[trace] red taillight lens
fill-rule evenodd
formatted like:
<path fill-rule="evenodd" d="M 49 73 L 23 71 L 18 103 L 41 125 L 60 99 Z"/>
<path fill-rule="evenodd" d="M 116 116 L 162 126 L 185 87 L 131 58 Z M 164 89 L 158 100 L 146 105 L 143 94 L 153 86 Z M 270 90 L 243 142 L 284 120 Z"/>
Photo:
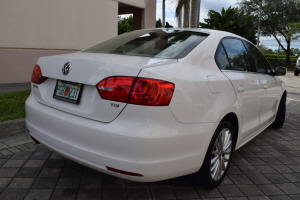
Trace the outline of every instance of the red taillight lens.
<path fill-rule="evenodd" d="M 42 74 L 41 70 L 39 65 L 35 65 L 33 70 L 32 75 L 31 82 L 38 84 L 40 84 L 44 82 L 47 78 L 48 77 L 43 77 Z"/>
<path fill-rule="evenodd" d="M 129 103 L 134 104 L 143 105 L 164 106 L 168 106 L 171 100 L 174 90 L 174 84 L 169 82 L 159 80 L 142 78 L 138 78 L 132 91 L 129 101 Z"/>
<path fill-rule="evenodd" d="M 115 101 L 126 102 L 132 104 L 144 105 L 153 106 L 168 106 L 172 98 L 173 93 L 175 88 L 174 84 L 169 82 L 153 79 L 142 78 L 124 77 L 110 77 L 103 80 L 97 84 L 97 88 L 102 99 L 112 100 Z"/>
<path fill-rule="evenodd" d="M 122 102 L 127 102 L 130 92 L 132 86 L 134 81 L 134 78 L 130 77 L 110 77 L 103 80 L 99 83 L 97 84 L 97 88 L 102 99 L 104 99 Z"/>

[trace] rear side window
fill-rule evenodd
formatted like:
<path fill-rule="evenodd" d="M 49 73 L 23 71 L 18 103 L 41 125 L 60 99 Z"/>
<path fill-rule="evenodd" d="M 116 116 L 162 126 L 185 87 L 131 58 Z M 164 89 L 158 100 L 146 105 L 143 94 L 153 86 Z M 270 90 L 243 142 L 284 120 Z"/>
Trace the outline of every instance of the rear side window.
<path fill-rule="evenodd" d="M 216 60 L 218 65 L 221 70 L 230 70 L 230 66 L 226 53 L 222 44 L 220 44 L 217 50 L 216 56 Z"/>
<path fill-rule="evenodd" d="M 250 68 L 249 58 L 247 52 L 247 51 L 242 41 L 238 39 L 232 38 L 226 38 L 222 40 L 222 44 L 227 54 L 230 66 L 230 70 L 241 71 L 251 71 Z"/>
<path fill-rule="evenodd" d="M 209 35 L 204 33 L 199 32 L 178 30 L 167 30 L 155 29 L 153 30 L 145 30 L 135 31 L 128 33 L 123 34 L 103 42 L 95 45 L 82 51 L 82 52 L 95 53 L 118 54 L 122 55 L 141 56 L 145 57 L 166 58 L 173 58 L 177 59 L 182 58 L 192 51 L 196 46 Z"/>
<path fill-rule="evenodd" d="M 272 68 L 270 66 L 268 62 L 264 56 L 256 47 L 251 44 L 247 42 L 245 42 L 245 43 L 249 50 L 251 54 L 254 66 L 255 66 L 258 73 L 263 73 L 270 74 L 272 72 Z"/>

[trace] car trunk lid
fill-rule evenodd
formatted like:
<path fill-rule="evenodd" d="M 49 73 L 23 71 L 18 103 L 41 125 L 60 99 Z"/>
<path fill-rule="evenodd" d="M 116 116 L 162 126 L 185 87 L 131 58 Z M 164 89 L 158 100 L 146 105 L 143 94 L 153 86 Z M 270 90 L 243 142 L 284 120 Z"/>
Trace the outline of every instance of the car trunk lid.
<path fill-rule="evenodd" d="M 79 52 L 77 53 L 54 56 L 40 58 L 37 63 L 41 68 L 43 76 L 48 77 L 46 81 L 39 85 L 33 83 L 32 91 L 37 101 L 43 104 L 65 112 L 102 122 L 110 122 L 116 118 L 125 107 L 126 103 L 112 101 L 101 99 L 96 87 L 97 83 L 106 78 L 112 76 L 127 76 L 136 77 L 143 68 L 158 66 L 178 62 L 174 59 L 158 59 L 154 58 L 106 54 L 86 53 Z M 67 94 L 66 88 L 63 89 L 61 97 L 57 98 L 59 94 L 58 89 L 63 85 L 72 89 L 80 87 L 81 95 L 78 94 L 79 103 L 69 101 L 70 96 L 66 98 L 63 96 Z M 66 75 L 63 74 L 63 67 L 66 63 L 70 63 L 70 72 Z"/>

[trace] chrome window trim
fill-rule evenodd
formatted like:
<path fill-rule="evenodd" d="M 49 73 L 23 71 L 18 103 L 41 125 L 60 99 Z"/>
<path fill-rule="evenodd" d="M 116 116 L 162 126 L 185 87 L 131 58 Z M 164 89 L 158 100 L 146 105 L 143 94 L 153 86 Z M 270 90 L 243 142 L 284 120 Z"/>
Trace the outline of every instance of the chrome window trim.
<path fill-rule="evenodd" d="M 248 73 L 257 74 L 257 72 L 241 71 L 235 70 L 227 70 L 219 69 L 223 72 L 229 72 L 242 73 Z"/>

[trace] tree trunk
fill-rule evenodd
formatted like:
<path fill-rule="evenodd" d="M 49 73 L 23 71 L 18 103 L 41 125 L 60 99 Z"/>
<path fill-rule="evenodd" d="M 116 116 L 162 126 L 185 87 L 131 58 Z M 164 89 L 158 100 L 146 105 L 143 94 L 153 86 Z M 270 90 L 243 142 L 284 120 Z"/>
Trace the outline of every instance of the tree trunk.
<path fill-rule="evenodd" d="M 285 36 L 285 40 L 287 44 L 287 48 L 284 47 L 279 39 L 278 39 L 276 34 L 274 32 L 272 35 L 276 40 L 281 48 L 285 51 L 286 55 L 286 63 L 290 63 L 290 45 L 291 41 L 290 39 L 286 39 L 285 35 L 284 38 Z"/>
<path fill-rule="evenodd" d="M 178 17 L 178 28 L 182 28 L 182 8 L 181 10 Z"/>
<path fill-rule="evenodd" d="M 199 26 L 199 22 L 200 6 L 200 2 L 202 1 L 198 0 L 191 0 L 191 17 L 190 17 L 191 19 L 190 28 L 198 28 Z"/>
<path fill-rule="evenodd" d="M 186 0 L 188 1 L 185 1 L 184 6 L 184 11 L 183 24 L 183 28 L 190 28 L 190 23 L 189 25 L 190 19 L 190 0 Z"/>
<path fill-rule="evenodd" d="M 291 63 L 290 58 L 290 45 L 291 41 L 289 40 L 285 41 L 287 42 L 286 57 L 286 63 Z"/>

